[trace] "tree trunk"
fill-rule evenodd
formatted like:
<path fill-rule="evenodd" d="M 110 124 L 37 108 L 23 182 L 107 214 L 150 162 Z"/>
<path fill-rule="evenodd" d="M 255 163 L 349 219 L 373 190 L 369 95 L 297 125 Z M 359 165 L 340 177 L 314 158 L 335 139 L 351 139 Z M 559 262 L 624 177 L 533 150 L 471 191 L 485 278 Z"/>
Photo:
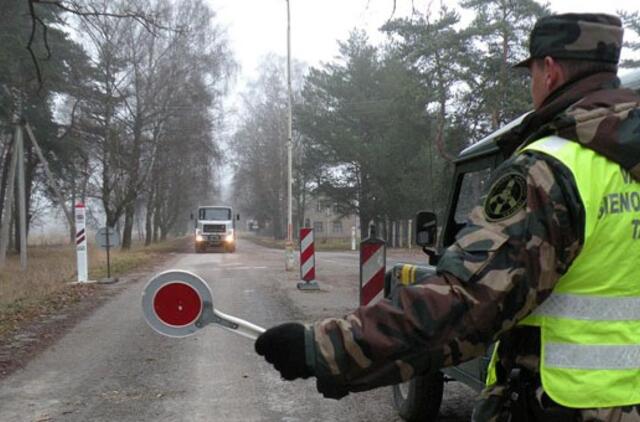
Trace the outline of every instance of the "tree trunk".
<path fill-rule="evenodd" d="M 142 242 L 146 240 L 141 221 L 141 217 L 140 212 L 136 212 L 134 222 L 135 220 L 135 224 L 138 240 L 138 241 Z"/>
<path fill-rule="evenodd" d="M 439 88 L 438 96 L 439 108 L 437 128 L 436 139 L 436 144 L 438 152 L 443 159 L 448 162 L 451 162 L 456 158 L 447 151 L 444 137 L 446 124 L 446 102 L 448 97 L 448 93 L 445 87 L 445 78 L 442 72 L 442 67 L 440 57 L 440 55 L 437 50 L 435 55 L 436 65 Z"/>
<path fill-rule="evenodd" d="M 138 196 L 139 170 L 139 161 L 141 152 L 140 147 L 142 129 L 139 117 L 137 115 L 133 130 L 134 141 L 131 162 L 132 167 L 130 172 L 128 192 L 125 197 L 128 202 L 125 208 L 125 220 L 123 233 L 122 250 L 130 249 L 132 245 L 132 235 L 135 218 L 135 210 Z"/>
<path fill-rule="evenodd" d="M 8 210 L 8 216 L 10 219 L 10 225 L 9 244 L 7 250 L 11 250 L 14 249 L 15 243 L 14 238 L 15 237 L 11 235 L 11 233 L 16 225 L 16 217 L 12 206 L 12 210 Z"/>
<path fill-rule="evenodd" d="M 20 244 L 21 246 L 20 238 L 20 234 L 19 211 L 19 197 L 17 183 L 14 189 L 14 195 L 13 212 L 14 218 L 13 216 L 14 226 L 14 247 L 16 253 L 20 253 Z"/>
<path fill-rule="evenodd" d="M 152 242 L 157 243 L 159 239 L 159 235 L 160 223 L 159 213 L 158 209 L 156 209 L 153 215 L 153 237 Z"/>
<path fill-rule="evenodd" d="M 25 230 L 28 238 L 28 236 L 31 224 L 31 219 L 32 217 L 30 212 L 32 200 L 32 194 L 36 169 L 38 162 L 36 157 L 32 150 L 31 142 L 25 143 L 25 200 L 26 226 Z"/>
<path fill-rule="evenodd" d="M 71 183 L 71 192 L 70 209 L 75 219 L 75 207 L 77 198 L 77 194 L 76 175 L 74 170 L 74 172 Z M 70 244 L 75 244 L 75 227 L 73 224 L 69 226 L 69 234 Z"/>
<path fill-rule="evenodd" d="M 151 244 L 152 240 L 152 235 L 153 235 L 152 231 L 153 229 L 152 225 L 153 215 L 153 210 L 151 205 L 151 201 L 148 201 L 146 210 L 145 233 L 145 246 L 147 246 Z"/>
<path fill-rule="evenodd" d="M 359 205 L 358 207 L 360 222 L 361 239 L 369 238 L 371 221 L 374 217 L 373 202 L 370 197 L 368 178 L 367 172 L 361 167 L 357 170 L 359 175 L 358 198 Z M 379 232 L 376 236 L 380 237 Z"/>
<path fill-rule="evenodd" d="M 6 191 L 8 180 L 9 163 L 11 162 L 11 148 L 5 148 L 6 154 L 3 155 L 2 160 L 3 158 L 2 164 L 3 162 L 2 176 L 0 188 L 0 223 L 1 223 L 4 206 L 5 201 Z M 9 213 L 6 214 L 9 215 Z"/>
<path fill-rule="evenodd" d="M 135 205 L 133 201 L 126 207 L 125 214 L 125 219 L 123 231 L 122 244 L 122 250 L 127 250 L 131 248 L 132 244 L 132 233 L 134 221 Z"/>
<path fill-rule="evenodd" d="M 283 233 L 283 229 L 282 214 L 276 211 L 272 215 L 272 219 L 271 217 L 272 223 L 273 235 L 274 239 L 276 239 L 280 240 L 284 238 Z"/>
<path fill-rule="evenodd" d="M 364 204 L 364 206 L 361 206 L 359 210 L 360 228 L 360 233 L 361 239 L 365 239 L 369 237 L 370 232 L 370 228 L 372 224 L 376 224 L 373 221 L 372 223 L 373 215 L 369 210 L 367 204 Z M 376 233 L 376 236 L 380 237 L 380 233 Z"/>

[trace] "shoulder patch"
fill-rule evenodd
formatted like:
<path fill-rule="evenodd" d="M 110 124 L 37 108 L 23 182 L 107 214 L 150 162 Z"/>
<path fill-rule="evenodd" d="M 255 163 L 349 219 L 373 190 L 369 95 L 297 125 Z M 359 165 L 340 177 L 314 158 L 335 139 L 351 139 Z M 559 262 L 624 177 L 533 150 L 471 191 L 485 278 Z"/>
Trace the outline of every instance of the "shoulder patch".
<path fill-rule="evenodd" d="M 526 205 L 527 191 L 527 187 L 525 177 L 519 173 L 511 172 L 500 177 L 491 187 L 484 204 L 484 212 L 488 221 L 495 222 L 504 220 L 512 216 Z"/>

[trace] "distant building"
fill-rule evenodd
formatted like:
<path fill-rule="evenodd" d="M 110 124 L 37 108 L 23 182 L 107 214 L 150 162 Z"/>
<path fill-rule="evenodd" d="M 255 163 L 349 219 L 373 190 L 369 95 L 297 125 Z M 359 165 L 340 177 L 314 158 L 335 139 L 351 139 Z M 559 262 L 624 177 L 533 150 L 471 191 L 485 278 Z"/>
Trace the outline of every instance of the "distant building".
<path fill-rule="evenodd" d="M 308 198 L 306 205 L 304 224 L 305 227 L 314 228 L 315 240 L 330 239 L 350 239 L 353 226 L 356 230 L 356 235 L 359 235 L 359 220 L 355 214 L 343 216 L 339 212 L 337 204 L 331 200 L 321 196 Z"/>

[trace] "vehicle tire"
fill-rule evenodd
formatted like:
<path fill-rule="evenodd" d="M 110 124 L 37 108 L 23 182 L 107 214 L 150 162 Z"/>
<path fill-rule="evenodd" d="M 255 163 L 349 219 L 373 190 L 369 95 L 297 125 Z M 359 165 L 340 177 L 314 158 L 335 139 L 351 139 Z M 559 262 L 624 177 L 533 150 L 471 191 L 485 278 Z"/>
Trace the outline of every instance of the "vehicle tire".
<path fill-rule="evenodd" d="M 444 384 L 444 378 L 443 373 L 439 372 L 425 376 L 418 376 L 405 383 L 393 386 L 393 402 L 400 416 L 405 420 L 409 422 L 424 421 L 422 422 L 436 421 L 442 401 Z"/>

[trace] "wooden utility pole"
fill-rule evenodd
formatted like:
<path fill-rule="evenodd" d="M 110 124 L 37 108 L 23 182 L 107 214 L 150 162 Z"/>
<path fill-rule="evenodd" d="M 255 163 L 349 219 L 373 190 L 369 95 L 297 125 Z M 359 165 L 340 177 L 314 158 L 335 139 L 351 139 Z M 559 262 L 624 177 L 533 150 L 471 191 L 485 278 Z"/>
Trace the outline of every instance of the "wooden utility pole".
<path fill-rule="evenodd" d="M 4 213 L 0 229 L 0 267 L 4 267 L 6 261 L 6 257 L 9 241 L 9 235 L 11 219 L 11 213 L 13 205 L 14 188 L 16 169 L 18 159 L 17 148 L 17 133 L 18 129 L 16 126 L 16 134 L 13 141 L 11 153 L 11 160 L 8 175 L 7 187 L 4 206 L 3 205 Z"/>
<path fill-rule="evenodd" d="M 48 185 L 52 189 L 58 200 L 63 210 L 70 228 L 73 229 L 74 225 L 74 217 L 67 207 L 63 196 L 55 181 L 54 177 L 50 170 L 47 160 L 46 160 L 29 124 L 26 122 L 25 127 L 28 136 L 40 161 L 44 168 Z"/>
<path fill-rule="evenodd" d="M 16 173 L 18 179 L 17 183 L 18 195 L 17 201 L 19 233 L 20 241 L 20 255 L 21 269 L 25 271 L 27 266 L 26 209 L 25 177 L 24 162 L 23 128 L 24 122 L 22 116 L 22 97 L 18 95 L 14 118 L 15 128 L 11 162 L 8 177 L 6 202 L 4 206 L 5 213 L 0 230 L 0 267 L 4 266 L 6 262 L 6 255 L 9 242 L 9 233 L 11 212 L 13 204 L 13 193 L 15 186 Z"/>
<path fill-rule="evenodd" d="M 287 12 L 287 60 L 288 112 L 287 163 L 287 237 L 285 248 L 285 267 L 286 271 L 290 271 L 294 270 L 295 260 L 293 249 L 293 235 L 292 212 L 292 149 L 293 145 L 292 134 L 292 102 L 291 79 L 291 26 L 290 5 L 289 0 L 286 0 Z"/>
<path fill-rule="evenodd" d="M 18 209 L 18 217 L 20 244 L 20 256 L 21 270 L 24 271 L 27 267 L 27 232 L 26 227 L 27 223 L 26 218 L 26 204 L 24 154 L 23 121 L 18 121 L 16 128 L 16 144 L 17 166 Z"/>
<path fill-rule="evenodd" d="M 11 155 L 11 161 L 8 174 L 7 189 L 4 207 L 4 214 L 0 228 L 0 268 L 6 264 L 6 257 L 9 241 L 10 224 L 16 175 L 17 175 L 18 204 L 18 217 L 20 244 L 20 254 L 21 270 L 27 270 L 27 224 L 26 195 L 24 160 L 24 131 L 26 131 L 37 155 L 44 168 L 48 184 L 55 194 L 62 207 L 68 223 L 71 228 L 75 226 L 74 217 L 69 210 L 61 193 L 56 184 L 47 162 L 29 124 L 24 121 L 20 115 L 20 106 L 15 116 L 15 129 Z"/>

